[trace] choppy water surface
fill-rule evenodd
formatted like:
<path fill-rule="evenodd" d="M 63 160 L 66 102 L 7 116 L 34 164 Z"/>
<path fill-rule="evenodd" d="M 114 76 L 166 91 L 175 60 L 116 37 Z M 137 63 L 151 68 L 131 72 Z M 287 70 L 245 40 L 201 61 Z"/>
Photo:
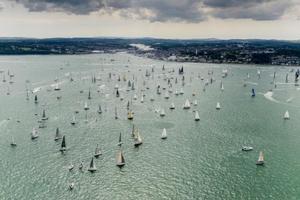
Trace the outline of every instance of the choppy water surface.
<path fill-rule="evenodd" d="M 50 56 L 14 56 L 0 57 L 0 69 L 5 71 L 0 74 L 0 146 L 0 160 L 1 164 L 0 177 L 0 199 L 165 199 L 300 199 L 300 161 L 299 157 L 300 147 L 300 101 L 299 88 L 293 84 L 294 75 L 288 67 L 252 66 L 179 63 L 164 62 L 135 57 L 127 54 L 108 55 Z M 123 135 L 123 148 L 126 164 L 121 170 L 116 165 L 117 143 L 120 131 Z M 39 129 L 39 138 L 35 141 L 31 141 L 30 134 L 33 127 L 37 127 L 44 108 L 49 119 L 46 128 Z M 68 151 L 63 155 L 59 152 L 60 142 L 54 142 L 55 127 L 60 128 L 62 134 L 66 136 Z M 97 172 L 93 174 L 86 171 L 98 143 L 104 154 L 95 160 Z M 134 148 L 131 133 L 132 123 L 138 127 L 144 142 L 139 148 Z M 168 100 L 164 98 L 165 89 L 160 96 L 156 94 L 156 85 L 167 87 L 167 77 L 171 78 L 173 92 Z M 132 107 L 135 113 L 133 121 L 127 120 L 127 100 L 132 100 Z M 263 151 L 265 156 L 265 166 L 255 166 L 259 151 Z M 129 80 L 135 79 L 136 90 L 126 91 L 128 83 L 122 80 L 124 76 Z M 182 106 L 186 99 L 199 101 L 188 110 L 183 110 Z M 181 77 L 177 72 L 180 65 L 184 66 L 185 86 L 181 84 Z M 71 127 L 70 122 L 75 109 L 80 111 L 76 116 L 79 123 Z M 85 122 L 84 102 L 88 102 L 90 109 L 87 113 L 89 122 Z M 242 145 L 254 146 L 254 150 L 250 152 L 241 152 Z M 167 129 L 168 136 L 166 140 L 159 139 L 163 128 Z M 212 77 L 216 80 L 203 91 L 206 80 Z M 116 83 L 124 100 L 115 97 L 115 88 Z M 85 162 L 84 173 L 77 170 L 81 159 Z M 162 118 L 155 110 L 165 108 L 166 116 Z M 198 123 L 194 121 L 194 110 L 198 111 L 201 119 Z M 283 114 L 288 109 L 290 114 L 291 120 L 283 120 Z M 8 70 L 15 75 L 12 79 L 15 83 L 9 84 Z M 228 69 L 229 73 L 225 79 L 221 77 L 222 69 Z M 12 135 L 17 143 L 16 149 L 10 146 Z M 69 182 L 75 182 L 75 190 L 68 191 Z M 54 91 L 55 78 L 62 91 Z M 256 91 L 256 97 L 251 99 L 250 92 L 253 87 Z M 71 173 L 67 168 L 71 162 L 76 166 Z M 176 96 L 174 91 L 184 89 L 184 94 Z M 35 105 L 33 99 L 36 93 L 40 104 Z M 175 111 L 168 110 L 172 101 L 176 107 Z M 97 113 L 99 103 L 104 111 L 101 115 Z M 26 101 L 26 87 L 32 91 Z M 221 110 L 215 110 L 217 101 L 221 103 Z M 115 107 L 117 107 L 119 119 L 115 120 Z M 277 88 L 272 83 L 275 71 Z M 142 93 L 145 93 L 144 104 L 140 102 Z M 91 92 L 92 100 L 87 99 L 89 88 Z M 219 90 L 221 81 L 224 85 L 224 91 Z M 257 69 L 261 70 L 261 80 L 257 75 Z M 145 77 L 146 69 L 151 73 L 150 77 Z M 94 74 L 97 79 L 96 84 L 91 81 Z M 285 83 L 286 74 L 289 74 L 289 83 Z M 149 101 L 152 94 L 156 98 L 154 102 Z M 7 82 L 1 82 L 4 73 Z M 208 70 L 213 70 L 213 75 L 208 75 Z M 133 100 L 134 93 L 138 96 L 137 100 Z M 243 88 L 244 78 L 247 86 Z M 62 96 L 61 100 L 57 100 L 57 96 Z M 177 76 L 178 83 L 174 84 Z M 150 72 L 153 66 L 154 73 Z M 121 81 L 117 80 L 120 74 Z M 69 81 L 72 76 L 74 81 Z"/>

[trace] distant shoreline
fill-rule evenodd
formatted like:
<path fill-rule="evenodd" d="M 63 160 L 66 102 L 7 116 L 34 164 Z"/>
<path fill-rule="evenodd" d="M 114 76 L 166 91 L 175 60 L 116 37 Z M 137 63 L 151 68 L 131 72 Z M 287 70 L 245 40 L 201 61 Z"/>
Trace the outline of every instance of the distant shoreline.
<path fill-rule="evenodd" d="M 300 42 L 292 41 L 268 40 L 173 40 L 145 38 L 135 39 L 105 38 L 55 38 L 51 39 L 0 39 L 0 56 L 8 56 L 13 55 L 17 56 L 32 55 L 82 55 L 100 53 L 114 53 L 123 52 L 153 59 L 168 61 L 174 61 L 180 63 L 186 62 L 197 63 L 226 64 L 246 64 L 282 66 L 300 66 Z"/>

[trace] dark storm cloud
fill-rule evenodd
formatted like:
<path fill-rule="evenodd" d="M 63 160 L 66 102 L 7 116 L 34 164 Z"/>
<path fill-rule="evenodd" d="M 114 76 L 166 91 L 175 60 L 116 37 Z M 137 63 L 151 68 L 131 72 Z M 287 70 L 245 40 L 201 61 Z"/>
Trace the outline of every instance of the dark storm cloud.
<path fill-rule="evenodd" d="M 283 15 L 284 15 L 287 10 L 297 3 L 295 1 L 289 0 L 281 1 L 283 0 L 204 0 L 204 4 L 211 8 L 212 8 L 211 15 L 218 18 L 227 18 L 242 19 L 265 20 L 274 20 L 278 19 Z"/>
<path fill-rule="evenodd" d="M 70 14 L 85 15 L 95 11 L 109 12 L 113 12 L 117 11 L 123 17 L 145 19 L 153 22 L 158 21 L 162 22 L 167 21 L 174 21 L 197 22 L 204 20 L 210 16 L 217 18 L 245 18 L 257 20 L 274 20 L 280 18 L 291 7 L 296 4 L 296 0 L 14 0 L 17 2 L 24 5 L 29 11 L 36 12 L 46 11 L 51 12 L 65 12 Z"/>

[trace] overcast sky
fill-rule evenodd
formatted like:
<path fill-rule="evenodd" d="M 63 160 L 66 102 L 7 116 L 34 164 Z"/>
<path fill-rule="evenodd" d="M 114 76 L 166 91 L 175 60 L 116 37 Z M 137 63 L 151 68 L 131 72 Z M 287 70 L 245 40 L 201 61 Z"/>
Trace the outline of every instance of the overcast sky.
<path fill-rule="evenodd" d="M 0 0 L 0 37 L 36 37 L 40 38 L 51 37 L 95 37 L 99 36 L 116 37 L 146 37 L 169 38 L 218 38 L 222 39 L 237 38 L 251 38 L 296 40 L 300 39 L 300 0 Z"/>

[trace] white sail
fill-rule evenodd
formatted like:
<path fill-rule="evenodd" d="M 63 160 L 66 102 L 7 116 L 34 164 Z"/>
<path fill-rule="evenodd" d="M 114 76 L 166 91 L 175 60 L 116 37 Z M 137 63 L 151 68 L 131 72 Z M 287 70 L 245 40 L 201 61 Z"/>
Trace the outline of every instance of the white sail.
<path fill-rule="evenodd" d="M 89 110 L 88 103 L 86 101 L 84 105 L 84 110 Z"/>
<path fill-rule="evenodd" d="M 259 155 L 259 157 L 256 163 L 258 165 L 263 165 L 264 163 L 264 158 L 262 150 Z"/>
<path fill-rule="evenodd" d="M 200 119 L 198 111 L 196 111 L 195 114 L 195 121 L 199 121 Z"/>
<path fill-rule="evenodd" d="M 190 107 L 190 103 L 188 99 L 187 98 L 183 107 L 185 109 L 189 109 Z"/>
<path fill-rule="evenodd" d="M 38 138 L 38 133 L 36 128 L 33 128 L 31 135 L 31 139 L 35 139 Z"/>
<path fill-rule="evenodd" d="M 198 105 L 197 100 L 194 100 L 193 105 L 196 106 Z"/>
<path fill-rule="evenodd" d="M 167 137 L 167 133 L 165 128 L 164 128 L 161 135 L 161 139 L 166 139 Z"/>
<path fill-rule="evenodd" d="M 164 109 L 161 109 L 160 116 L 163 116 L 161 117 L 165 116 L 165 112 Z"/>
<path fill-rule="evenodd" d="M 169 95 L 167 91 L 166 90 L 165 97 L 163 98 L 168 99 L 169 99 Z"/>
<path fill-rule="evenodd" d="M 287 119 L 285 120 L 290 119 L 289 112 L 290 111 L 286 111 L 284 115 L 284 119 Z"/>
<path fill-rule="evenodd" d="M 220 103 L 218 101 L 216 107 L 217 110 L 221 109 Z"/>
<path fill-rule="evenodd" d="M 172 102 L 170 106 L 170 109 L 175 109 L 175 104 Z"/>
<path fill-rule="evenodd" d="M 181 88 L 180 93 L 181 95 L 184 94 L 183 88 Z"/>

